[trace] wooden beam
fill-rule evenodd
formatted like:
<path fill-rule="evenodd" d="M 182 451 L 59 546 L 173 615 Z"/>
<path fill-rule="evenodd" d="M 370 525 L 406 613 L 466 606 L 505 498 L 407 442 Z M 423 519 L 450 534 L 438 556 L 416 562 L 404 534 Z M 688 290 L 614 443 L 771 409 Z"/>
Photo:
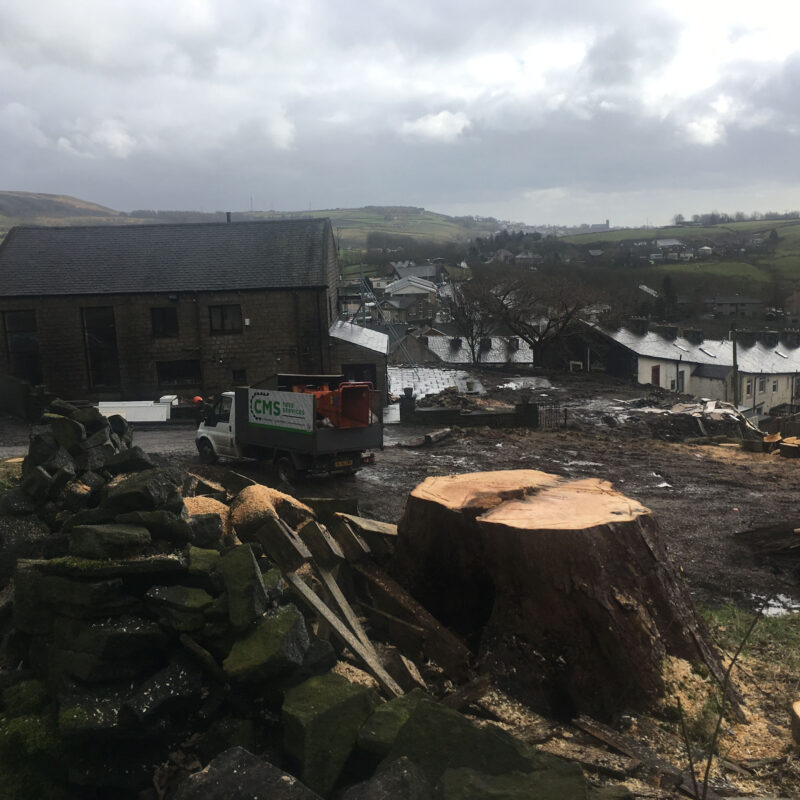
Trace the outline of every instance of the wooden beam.
<path fill-rule="evenodd" d="M 404 694 L 403 690 L 389 674 L 384 669 L 371 646 L 367 648 L 344 624 L 337 616 L 295 572 L 286 572 L 284 577 L 310 609 L 328 624 L 335 635 L 353 651 L 388 694 L 397 697 Z"/>

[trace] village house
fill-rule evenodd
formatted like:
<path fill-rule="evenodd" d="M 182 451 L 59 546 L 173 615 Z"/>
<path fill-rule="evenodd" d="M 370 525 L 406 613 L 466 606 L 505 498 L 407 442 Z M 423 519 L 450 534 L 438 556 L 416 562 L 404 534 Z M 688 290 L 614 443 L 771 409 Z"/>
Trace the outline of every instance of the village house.
<path fill-rule="evenodd" d="M 379 385 L 385 356 L 329 333 L 338 316 L 339 266 L 330 220 L 318 219 L 231 223 L 66 227 L 18 227 L 11 230 L 0 247 L 0 372 L 46 388 L 68 399 L 111 400 L 156 398 L 164 394 L 203 395 L 258 381 L 276 373 L 365 372 L 371 364 Z"/>
<path fill-rule="evenodd" d="M 705 309 L 720 317 L 757 317 L 763 315 L 766 305 L 763 299 L 752 297 L 732 295 L 730 296 L 712 296 L 704 298 L 703 302 Z"/>
<path fill-rule="evenodd" d="M 431 325 L 422 325 L 407 332 L 400 347 L 390 348 L 389 363 L 398 364 L 412 362 L 421 364 L 438 363 L 457 365 L 473 364 L 472 353 L 467 340 L 459 333 L 456 324 L 444 322 L 437 322 Z M 533 353 L 529 344 L 513 334 L 505 335 L 492 334 L 481 338 L 476 349 L 479 364 L 488 366 L 521 365 L 531 366 L 533 362 Z"/>
<path fill-rule="evenodd" d="M 595 324 L 585 323 L 593 357 L 602 361 L 610 374 L 637 382 L 709 399 L 734 402 L 733 344 L 731 340 L 706 340 L 700 330 L 687 330 L 679 337 L 677 326 L 658 326 L 631 328 L 608 331 Z M 737 335 L 738 397 L 740 408 L 755 413 L 765 413 L 782 403 L 792 403 L 800 391 L 800 335 L 796 332 L 741 332 Z"/>

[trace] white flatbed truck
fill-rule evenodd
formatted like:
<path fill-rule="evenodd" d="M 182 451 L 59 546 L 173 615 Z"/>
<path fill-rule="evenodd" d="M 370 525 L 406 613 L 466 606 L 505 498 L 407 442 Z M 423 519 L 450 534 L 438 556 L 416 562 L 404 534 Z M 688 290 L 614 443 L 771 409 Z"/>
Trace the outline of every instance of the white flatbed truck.
<path fill-rule="evenodd" d="M 290 481 L 299 475 L 321 473 L 352 474 L 367 464 L 374 463 L 373 449 L 383 447 L 383 429 L 378 396 L 369 382 L 346 382 L 342 375 L 278 375 L 273 381 L 279 388 L 240 387 L 220 395 L 205 415 L 196 432 L 196 444 L 201 460 L 210 463 L 221 457 L 254 459 L 274 464 L 281 478 Z"/>

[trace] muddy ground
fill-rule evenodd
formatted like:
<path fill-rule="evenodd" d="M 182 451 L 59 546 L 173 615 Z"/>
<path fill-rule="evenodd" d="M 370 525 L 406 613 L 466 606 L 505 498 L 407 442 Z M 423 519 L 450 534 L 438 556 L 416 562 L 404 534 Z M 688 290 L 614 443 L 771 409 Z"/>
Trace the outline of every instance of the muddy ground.
<path fill-rule="evenodd" d="M 534 401 L 557 404 L 562 425 L 552 430 L 454 428 L 449 438 L 428 447 L 419 443 L 426 429 L 400 425 L 385 426 L 385 449 L 377 454 L 376 464 L 349 478 L 315 478 L 299 482 L 291 491 L 300 496 L 356 496 L 363 515 L 390 522 L 399 521 L 408 493 L 427 476 L 485 470 L 532 468 L 575 478 L 596 477 L 608 480 L 619 490 L 652 509 L 670 554 L 683 571 L 696 600 L 709 605 L 734 601 L 746 607 L 765 594 L 778 593 L 800 601 L 800 587 L 792 574 L 782 574 L 760 563 L 732 535 L 738 531 L 800 516 L 797 490 L 800 462 L 773 455 L 745 452 L 733 444 L 701 445 L 667 441 L 654 436 L 678 436 L 666 419 L 660 421 L 641 407 L 669 407 L 680 398 L 669 393 L 650 394 L 647 388 L 601 378 L 561 375 L 538 379 L 536 389 L 498 389 L 515 378 L 487 372 L 480 377 L 489 392 L 476 403 L 491 406 L 513 403 L 524 393 Z M 210 467 L 199 465 L 195 454 L 160 449 L 167 461 L 214 477 L 230 467 L 263 483 L 278 485 L 270 468 L 251 462 L 221 463 Z M 561 409 L 567 409 L 566 427 Z"/>
<path fill-rule="evenodd" d="M 479 376 L 488 394 L 469 400 L 472 407 L 500 407 L 522 399 L 556 405 L 560 426 L 548 430 L 455 428 L 447 438 L 429 447 L 421 443 L 426 429 L 400 425 L 385 426 L 385 449 L 377 454 L 376 464 L 349 478 L 313 478 L 291 486 L 280 485 L 272 469 L 256 462 L 232 461 L 201 465 L 194 447 L 194 430 L 188 426 L 136 426 L 134 440 L 159 461 L 220 480 L 231 469 L 301 497 L 326 496 L 356 497 L 362 514 L 392 523 L 400 519 L 409 492 L 427 476 L 472 471 L 531 468 L 576 478 L 599 477 L 652 510 L 672 559 L 680 567 L 696 601 L 705 605 L 721 605 L 731 601 L 745 607 L 755 607 L 762 596 L 777 594 L 800 603 L 800 588 L 795 575 L 761 563 L 733 537 L 736 532 L 800 516 L 797 491 L 800 461 L 745 451 L 732 444 L 698 445 L 674 440 L 696 432 L 694 423 L 646 412 L 646 408 L 669 408 L 681 397 L 595 376 L 539 375 L 535 380 L 488 372 Z M 729 794 L 764 794 L 795 796 L 800 789 L 800 769 L 794 766 L 786 706 L 796 694 L 796 677 L 768 660 L 743 662 L 748 670 L 740 688 L 759 694 L 750 705 L 751 731 L 738 737 L 730 753 L 734 760 L 762 758 L 771 765 L 751 779 L 725 785 Z M 0 459 L 26 453 L 29 427 L 8 418 L 0 418 Z M 678 765 L 682 760 L 679 746 L 675 753 L 638 730 L 635 735 Z M 554 747 L 573 741 L 575 730 L 559 731 L 547 722 L 549 743 Z M 629 784 L 638 798 L 671 798 L 677 795 L 646 786 Z M 701 717 L 702 710 L 690 710 L 690 717 Z"/>

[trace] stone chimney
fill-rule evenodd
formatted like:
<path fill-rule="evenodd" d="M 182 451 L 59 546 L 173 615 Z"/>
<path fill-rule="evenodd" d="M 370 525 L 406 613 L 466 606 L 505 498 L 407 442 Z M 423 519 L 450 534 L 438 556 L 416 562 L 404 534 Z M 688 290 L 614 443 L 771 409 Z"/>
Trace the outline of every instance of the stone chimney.
<path fill-rule="evenodd" d="M 785 329 L 780 332 L 780 343 L 788 349 L 795 349 L 800 347 L 800 330 L 794 329 Z"/>
<path fill-rule="evenodd" d="M 774 330 L 761 330 L 756 333 L 756 340 L 766 347 L 771 348 L 777 347 L 779 342 L 779 332 Z"/>
<path fill-rule="evenodd" d="M 667 340 L 674 341 L 678 335 L 678 326 L 664 323 L 650 324 L 650 330 L 658 334 Z"/>
<path fill-rule="evenodd" d="M 648 320 L 644 317 L 631 317 L 625 322 L 625 327 L 637 335 L 644 336 L 648 331 Z"/>
<path fill-rule="evenodd" d="M 744 329 L 736 331 L 736 337 L 738 345 L 748 348 L 754 346 L 756 342 L 756 332 L 751 330 Z"/>
<path fill-rule="evenodd" d="M 688 341 L 695 345 L 701 345 L 704 341 L 704 333 L 702 329 L 690 328 L 688 329 L 684 329 L 683 334 Z"/>

